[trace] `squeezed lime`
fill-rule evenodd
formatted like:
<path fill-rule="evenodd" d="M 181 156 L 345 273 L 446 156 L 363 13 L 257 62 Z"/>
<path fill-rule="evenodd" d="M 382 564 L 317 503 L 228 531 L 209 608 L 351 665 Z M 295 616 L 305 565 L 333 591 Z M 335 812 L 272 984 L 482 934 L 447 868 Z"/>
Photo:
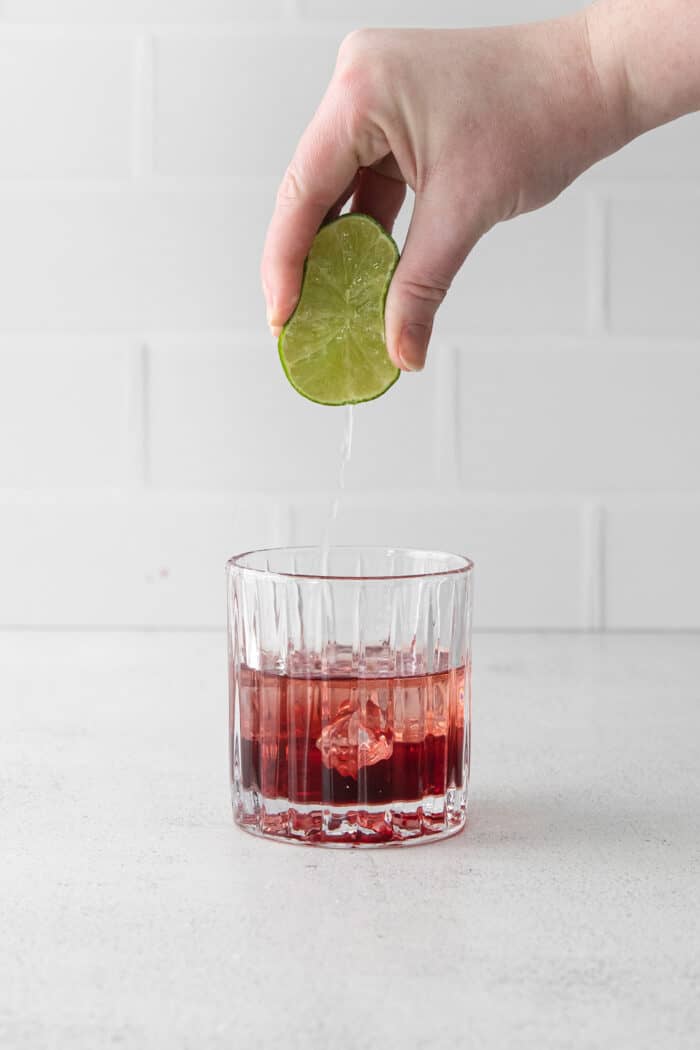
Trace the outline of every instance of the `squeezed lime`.
<path fill-rule="evenodd" d="M 279 335 L 278 346 L 281 363 L 290 382 L 299 393 L 312 401 L 326 405 L 355 404 L 375 399 L 385 393 L 398 379 L 400 372 L 389 358 L 384 337 L 384 306 L 388 288 L 399 258 L 399 251 L 394 241 L 374 218 L 354 212 L 340 217 L 320 228 L 306 260 L 300 297 L 296 309 Z"/>

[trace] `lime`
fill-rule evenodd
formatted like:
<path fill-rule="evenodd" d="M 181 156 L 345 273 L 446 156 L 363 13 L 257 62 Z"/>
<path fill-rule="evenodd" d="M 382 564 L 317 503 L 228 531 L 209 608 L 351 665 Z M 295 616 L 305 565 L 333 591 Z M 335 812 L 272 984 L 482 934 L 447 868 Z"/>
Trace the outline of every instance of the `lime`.
<path fill-rule="evenodd" d="M 386 392 L 400 374 L 389 358 L 384 338 L 384 304 L 388 288 L 399 257 L 399 251 L 394 241 L 375 220 L 365 215 L 355 213 L 337 218 L 321 228 L 314 240 L 306 260 L 300 298 L 296 308 L 280 335 L 278 345 L 280 358 L 287 377 L 298 392 L 312 401 L 326 405 L 354 404 L 374 399 Z"/>

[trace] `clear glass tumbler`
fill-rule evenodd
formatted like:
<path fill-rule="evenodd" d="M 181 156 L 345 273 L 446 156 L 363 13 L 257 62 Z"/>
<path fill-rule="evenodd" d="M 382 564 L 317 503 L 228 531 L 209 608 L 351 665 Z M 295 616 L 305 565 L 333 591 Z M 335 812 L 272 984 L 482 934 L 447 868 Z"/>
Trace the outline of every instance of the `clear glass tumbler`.
<path fill-rule="evenodd" d="M 302 547 L 253 551 L 233 557 L 227 564 L 229 628 L 230 750 L 234 820 L 247 831 L 280 840 L 327 845 L 372 846 L 435 839 L 457 833 L 465 824 L 470 750 L 470 642 L 472 561 L 457 555 L 421 550 L 341 547 L 324 551 Z"/>

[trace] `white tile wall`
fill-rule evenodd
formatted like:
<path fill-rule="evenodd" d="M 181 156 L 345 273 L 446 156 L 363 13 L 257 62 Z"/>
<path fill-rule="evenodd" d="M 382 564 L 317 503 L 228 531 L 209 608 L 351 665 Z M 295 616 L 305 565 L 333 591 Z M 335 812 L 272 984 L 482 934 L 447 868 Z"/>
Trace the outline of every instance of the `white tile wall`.
<path fill-rule="evenodd" d="M 4 378 L 0 385 L 0 488 L 25 488 L 86 486 L 98 488 L 123 485 L 129 478 L 128 403 L 131 393 L 131 357 L 128 342 L 98 337 L 68 341 L 55 338 L 0 338 L 0 373 Z"/>
<path fill-rule="evenodd" d="M 495 478 L 500 486 L 520 493 L 534 490 L 600 492 L 634 489 L 664 492 L 700 490 L 700 448 L 698 444 L 698 413 L 700 402 L 700 353 L 689 343 L 656 345 L 653 341 L 570 340 L 545 337 L 538 339 L 489 340 L 487 347 L 463 350 L 459 363 L 464 402 L 458 417 L 463 485 L 467 490 L 493 488 Z"/>
<path fill-rule="evenodd" d="M 0 41 L 0 177 L 124 176 L 128 173 L 129 157 L 132 60 L 132 49 L 128 40 L 18 38 L 13 36 Z"/>
<path fill-rule="evenodd" d="M 475 598 L 479 628 L 517 629 L 578 628 L 590 626 L 586 619 L 587 599 L 593 582 L 587 577 L 581 556 L 584 521 L 578 503 L 558 498 L 516 498 L 496 494 L 469 498 L 418 488 L 405 496 L 346 497 L 331 533 L 332 543 L 367 543 L 452 550 L 472 557 L 476 563 Z M 314 543 L 328 521 L 328 504 L 325 499 L 293 500 L 293 542 Z"/>
<path fill-rule="evenodd" d="M 0 192 L 0 286 L 3 290 L 0 329 L 74 330 L 217 329 L 259 322 L 263 302 L 257 275 L 257 260 L 271 193 L 260 191 L 203 190 L 185 185 L 154 190 L 137 186 L 68 188 Z"/>
<path fill-rule="evenodd" d="M 611 628 L 653 629 L 661 625 L 667 629 L 700 629 L 700 499 L 696 496 L 686 498 L 668 498 L 662 501 L 637 497 L 612 501 L 606 512 L 605 580 L 606 600 L 606 625 Z"/>
<path fill-rule="evenodd" d="M 91 497 L 71 494 L 0 495 L 3 542 L 0 546 L 0 626 L 107 626 L 220 627 L 226 602 L 223 567 L 226 559 L 234 550 L 278 543 L 283 539 L 284 524 L 275 507 L 261 498 L 206 497 L 183 494 L 117 494 Z"/>
<path fill-rule="evenodd" d="M 515 22 L 523 22 L 556 17 L 576 10 L 583 6 L 578 0 L 498 0 L 442 0 L 429 5 L 423 0 L 385 0 L 381 4 L 371 0 L 355 0 L 352 6 L 352 16 L 358 25 L 399 26 L 440 26 L 491 25 Z M 325 0 L 299 0 L 300 11 L 309 19 L 330 20 L 348 19 L 348 10 L 346 5 Z"/>
<path fill-rule="evenodd" d="M 295 0 L 3 0 L 0 12 L 5 20 L 18 23 L 57 24 L 182 23 L 217 23 L 276 20 L 294 12 Z"/>
<path fill-rule="evenodd" d="M 158 173 L 185 175 L 280 175 L 293 155 L 299 129 L 310 120 L 332 74 L 337 47 L 342 35 L 298 35 L 291 44 L 288 33 L 271 31 L 267 33 L 249 32 L 197 36 L 186 34 L 159 36 L 156 41 L 155 76 L 155 166 Z M 255 112 L 255 120 L 251 119 L 251 106 Z"/>
<path fill-rule="evenodd" d="M 375 0 L 348 5 L 306 0 L 6 0 L 0 3 L 0 322 L 0 624 L 216 626 L 224 619 L 223 559 L 252 545 L 318 541 L 335 491 L 345 413 L 304 403 L 288 386 L 265 330 L 257 265 L 277 180 L 332 70 L 337 42 L 353 24 L 483 24 L 547 17 L 580 6 L 570 0 Z M 700 628 L 700 410 L 700 137 L 698 116 L 654 132 L 596 168 L 547 209 L 496 229 L 475 249 L 441 312 L 428 368 L 419 376 L 405 376 L 386 398 L 355 410 L 354 448 L 333 540 L 449 547 L 469 553 L 477 559 L 477 628 Z"/>
<path fill-rule="evenodd" d="M 695 180 L 692 186 L 681 188 L 671 196 L 666 193 L 643 194 L 638 192 L 626 199 L 618 193 L 612 198 L 609 240 L 609 287 L 611 328 L 616 333 L 648 333 L 663 337 L 685 335 L 700 337 L 700 180 Z"/>
<path fill-rule="evenodd" d="M 154 338 L 149 350 L 149 461 L 153 486 L 219 489 L 237 494 L 248 489 L 291 492 L 298 485 L 307 487 L 336 472 L 342 420 L 337 411 L 306 403 L 292 390 L 280 368 L 274 341 L 258 337 L 249 341 L 192 339 L 185 342 Z"/>
<path fill-rule="evenodd" d="M 269 337 L 244 339 L 196 339 L 171 341 L 154 337 L 149 349 L 149 455 L 151 480 L 155 486 L 230 489 L 249 488 L 283 492 L 288 499 L 296 489 L 311 490 L 335 486 L 347 412 L 309 403 L 293 392 L 280 367 L 275 344 Z M 352 457 L 345 475 L 348 489 L 403 489 L 435 483 L 439 466 L 434 438 L 438 408 L 435 383 L 436 359 L 423 376 L 404 375 L 383 400 L 355 407 Z"/>

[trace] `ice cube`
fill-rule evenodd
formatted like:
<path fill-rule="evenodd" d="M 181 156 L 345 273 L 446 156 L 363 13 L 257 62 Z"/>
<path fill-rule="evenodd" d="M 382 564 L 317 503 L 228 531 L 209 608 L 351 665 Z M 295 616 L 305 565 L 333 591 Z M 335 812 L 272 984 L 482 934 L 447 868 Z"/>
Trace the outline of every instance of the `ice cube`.
<path fill-rule="evenodd" d="M 335 719 L 324 728 L 316 743 L 322 755 L 322 759 L 327 768 L 337 771 L 342 776 L 356 778 L 360 769 L 390 758 L 393 750 L 393 735 L 385 714 L 376 700 L 370 697 L 363 706 L 356 697 L 347 701 L 339 708 Z"/>

